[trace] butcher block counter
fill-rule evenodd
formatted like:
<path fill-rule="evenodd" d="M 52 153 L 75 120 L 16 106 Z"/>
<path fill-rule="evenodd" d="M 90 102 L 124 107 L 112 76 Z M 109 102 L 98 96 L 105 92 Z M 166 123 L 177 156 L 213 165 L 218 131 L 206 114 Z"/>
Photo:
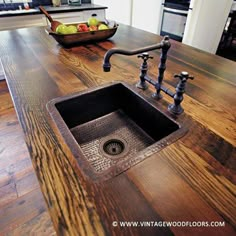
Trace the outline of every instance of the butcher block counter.
<path fill-rule="evenodd" d="M 112 67 L 110 73 L 104 73 L 102 67 L 104 54 L 111 48 L 116 47 L 130 50 L 158 43 L 163 39 L 156 35 L 127 26 L 119 25 L 117 32 L 110 40 L 66 49 L 60 46 L 51 36 L 47 35 L 43 27 L 28 28 L 1 32 L 0 51 L 1 62 L 4 68 L 7 82 L 18 117 L 38 180 L 55 229 L 58 235 L 209 235 L 236 235 L 236 151 L 236 101 L 236 63 L 171 40 L 171 47 L 168 53 L 167 66 L 165 73 L 164 85 L 174 92 L 178 80 L 173 76 L 185 70 L 195 79 L 187 82 L 183 103 L 184 113 L 178 116 L 171 115 L 167 108 L 168 104 L 173 103 L 173 99 L 164 92 L 161 101 L 154 100 L 150 95 L 155 91 L 151 85 L 146 91 L 138 90 L 135 86 L 139 79 L 141 59 L 134 56 L 112 55 L 111 62 Z M 47 109 L 46 104 L 52 99 L 108 84 L 115 81 L 123 81 L 172 119 L 186 127 L 188 131 L 184 136 L 113 178 L 95 181 L 86 175 L 62 137 Z M 155 58 L 148 61 L 149 67 L 148 75 L 154 79 L 157 75 L 160 51 L 156 50 L 149 53 Z M 87 106 L 87 110 L 95 108 Z M 145 112 L 139 116 L 145 116 Z"/>

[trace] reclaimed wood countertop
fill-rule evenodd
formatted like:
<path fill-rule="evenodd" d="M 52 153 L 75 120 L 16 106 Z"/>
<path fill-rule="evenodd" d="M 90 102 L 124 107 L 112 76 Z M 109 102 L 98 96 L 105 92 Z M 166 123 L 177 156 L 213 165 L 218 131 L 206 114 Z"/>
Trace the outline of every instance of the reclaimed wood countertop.
<path fill-rule="evenodd" d="M 110 73 L 104 73 L 102 69 L 103 57 L 107 50 L 113 47 L 135 49 L 160 42 L 162 37 L 127 26 L 120 25 L 116 34 L 108 41 L 65 49 L 60 46 L 53 38 L 46 34 L 44 28 L 38 27 L 1 32 L 0 55 L 9 88 L 19 120 L 25 135 L 25 139 L 37 177 L 56 231 L 60 235 L 225 235 L 236 235 L 236 154 L 235 150 L 236 142 L 236 88 L 236 63 L 171 40 L 172 46 L 168 53 L 167 69 L 165 73 L 164 85 L 174 91 L 176 84 L 173 74 L 187 71 L 196 78 L 188 82 L 183 103 L 185 112 L 175 119 L 188 127 L 189 131 L 185 136 L 114 178 L 96 183 L 84 175 L 61 136 L 46 108 L 47 102 L 54 98 L 84 90 L 116 80 L 123 81 L 133 86 L 139 80 L 139 69 L 141 61 L 136 56 L 128 57 L 115 54 L 111 59 L 112 68 Z M 163 100 L 155 101 L 150 97 L 153 90 L 150 86 L 145 92 L 139 91 L 167 115 L 167 105 L 173 100 L 163 93 Z M 155 78 L 157 72 L 160 52 L 156 50 L 149 53 L 155 58 L 149 62 L 149 75 Z M 149 227 L 121 226 L 122 221 L 145 222 L 158 222 L 159 228 L 156 224 Z M 194 227 L 189 226 L 161 226 L 165 222 L 189 222 L 186 224 L 198 225 Z M 213 222 L 219 222 L 214 227 L 209 225 Z M 224 222 L 224 226 L 219 226 L 220 222 Z"/>

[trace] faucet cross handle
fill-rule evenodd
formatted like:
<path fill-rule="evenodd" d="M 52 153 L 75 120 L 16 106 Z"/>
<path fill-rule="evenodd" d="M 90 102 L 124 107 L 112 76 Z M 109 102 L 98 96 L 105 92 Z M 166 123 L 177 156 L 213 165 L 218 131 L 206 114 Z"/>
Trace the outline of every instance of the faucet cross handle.
<path fill-rule="evenodd" d="M 151 56 L 149 56 L 148 52 L 143 52 L 145 53 L 140 54 L 136 57 L 144 59 L 143 60 L 143 61 L 140 67 L 140 77 L 139 75 L 140 81 L 136 84 L 136 88 L 137 87 L 144 90 L 147 89 L 148 86 L 146 82 L 147 78 L 148 64 L 148 62 L 147 64 L 148 59 L 153 59 L 153 57 Z"/>
<path fill-rule="evenodd" d="M 181 102 L 183 101 L 183 95 L 185 92 L 185 88 L 187 80 L 189 79 L 193 80 L 195 78 L 191 76 L 189 76 L 188 72 L 184 71 L 182 71 L 180 75 L 174 75 L 175 78 L 179 78 L 180 80 L 176 87 L 176 92 L 173 97 L 174 99 L 174 103 L 169 105 L 168 108 L 169 111 L 173 114 L 177 115 L 181 114 L 184 110 L 181 106 Z"/>
<path fill-rule="evenodd" d="M 184 71 L 182 71 L 181 74 L 176 74 L 175 73 L 174 78 L 178 78 L 182 81 L 180 82 L 185 82 L 189 79 L 193 80 L 195 78 L 193 76 L 189 76 L 188 72 Z"/>
<path fill-rule="evenodd" d="M 148 55 L 150 54 L 147 52 L 143 52 L 145 53 L 140 54 L 136 57 L 141 58 L 145 61 L 143 62 L 147 62 L 148 59 L 153 59 L 153 57 Z"/>

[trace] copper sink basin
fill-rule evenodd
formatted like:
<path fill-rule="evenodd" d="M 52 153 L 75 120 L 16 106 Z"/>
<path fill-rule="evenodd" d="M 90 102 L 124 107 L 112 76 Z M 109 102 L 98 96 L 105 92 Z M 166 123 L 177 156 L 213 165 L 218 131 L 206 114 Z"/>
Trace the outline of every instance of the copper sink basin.
<path fill-rule="evenodd" d="M 187 130 L 179 124 L 156 108 L 125 83 L 113 83 L 111 84 L 99 87 L 75 94 L 54 99 L 47 104 L 47 108 L 65 141 L 72 151 L 77 161 L 79 166 L 86 175 L 90 177 L 95 181 L 104 180 L 114 177 L 175 141 L 184 135 Z"/>

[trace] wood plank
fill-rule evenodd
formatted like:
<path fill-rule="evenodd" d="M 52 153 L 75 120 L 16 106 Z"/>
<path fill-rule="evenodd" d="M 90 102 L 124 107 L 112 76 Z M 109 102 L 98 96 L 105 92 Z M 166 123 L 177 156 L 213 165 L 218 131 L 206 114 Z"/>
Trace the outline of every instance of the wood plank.
<path fill-rule="evenodd" d="M 0 209 L 10 202 L 12 202 L 12 201 L 17 199 L 18 197 L 17 191 L 16 188 L 14 181 L 11 182 L 6 185 L 0 187 Z M 1 215 L 0 218 L 1 220 Z"/>
<path fill-rule="evenodd" d="M 30 235 L 49 236 L 55 236 L 56 234 L 52 226 L 52 223 L 49 217 L 47 212 L 44 212 L 37 216 L 38 217 L 33 218 L 26 223 L 21 225 L 18 227 L 12 230 L 8 230 L 6 234 L 4 235 L 9 236 Z"/>
<path fill-rule="evenodd" d="M 0 232 L 3 233 L 18 227 L 26 223 L 30 220 L 34 218 L 43 213 L 46 209 L 42 194 L 41 193 L 40 189 L 37 189 L 37 191 L 33 191 L 27 194 L 20 197 L 15 201 L 0 208 L 0 227 L 1 231 Z"/>
<path fill-rule="evenodd" d="M 153 203 L 154 208 L 159 212 L 161 217 L 167 221 L 186 221 L 193 222 L 197 221 L 212 222 L 212 221 L 225 222 L 225 227 L 201 227 L 197 228 L 189 227 L 175 227 L 170 229 L 177 235 L 189 234 L 198 235 L 203 232 L 206 235 L 233 235 L 235 232 L 232 226 L 236 225 L 236 195 L 235 197 L 236 187 L 231 182 L 225 181 L 224 176 L 215 177 L 214 172 L 211 174 L 206 170 L 211 167 L 198 156 L 189 154 L 193 152 L 180 144 L 175 143 L 161 151 L 158 155 L 149 159 L 141 166 L 138 165 L 128 171 L 128 175 L 149 201 Z M 151 167 L 155 164 L 155 170 Z M 152 172 L 148 171 L 152 168 Z"/>
<path fill-rule="evenodd" d="M 98 205 L 97 207 L 100 214 L 105 219 L 102 219 L 103 223 L 108 231 L 111 235 L 152 235 L 173 235 L 173 233 L 169 227 L 122 227 L 118 224 L 125 221 L 130 222 L 160 222 L 165 220 L 154 210 L 151 204 L 147 203 L 145 198 L 138 188 L 124 175 L 120 175 L 115 178 L 108 181 L 103 185 L 100 185 L 98 191 L 102 194 L 96 194 L 95 199 L 96 197 L 97 202 L 105 202 L 105 205 Z M 117 222 L 117 227 L 114 227 L 113 222 Z M 130 205 L 137 206 L 131 208 Z M 130 199 L 132 199 L 132 203 L 131 205 Z"/>
<path fill-rule="evenodd" d="M 17 193 L 19 197 L 24 195 L 38 188 L 39 186 L 37 178 L 33 170 L 32 171 L 32 172 L 16 181 L 16 187 Z"/>
<path fill-rule="evenodd" d="M 43 236 L 50 235 L 55 235 L 55 231 L 45 205 L 32 165 L 24 140 L 22 133 L 22 130 L 18 122 L 9 92 L 5 81 L 0 81 L 0 160 L 0 235 L 27 235 L 36 233 Z"/>

